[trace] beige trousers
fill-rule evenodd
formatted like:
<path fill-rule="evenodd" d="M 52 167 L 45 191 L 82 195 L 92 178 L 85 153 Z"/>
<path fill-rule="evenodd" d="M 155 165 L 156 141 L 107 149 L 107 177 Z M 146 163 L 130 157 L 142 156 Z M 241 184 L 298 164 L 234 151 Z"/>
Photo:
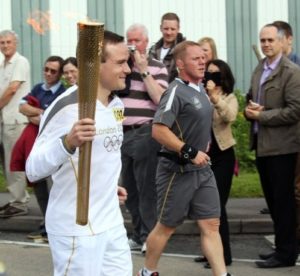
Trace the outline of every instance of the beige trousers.
<path fill-rule="evenodd" d="M 14 206 L 24 209 L 27 209 L 27 203 L 29 200 L 29 195 L 26 189 L 27 186 L 25 178 L 25 172 L 11 172 L 10 169 L 11 152 L 15 143 L 20 136 L 26 124 L 21 124 L 9 125 L 1 124 L 1 143 L 2 149 L 1 160 L 3 171 L 6 181 L 6 185 L 9 192 L 12 198 L 10 201 Z"/>

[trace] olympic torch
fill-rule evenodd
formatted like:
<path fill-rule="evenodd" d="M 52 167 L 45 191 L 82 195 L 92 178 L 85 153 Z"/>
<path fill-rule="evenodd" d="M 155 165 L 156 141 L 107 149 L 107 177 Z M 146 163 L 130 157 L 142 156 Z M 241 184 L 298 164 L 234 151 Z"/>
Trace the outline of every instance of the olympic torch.
<path fill-rule="evenodd" d="M 80 21 L 77 25 L 78 29 L 77 59 L 79 72 L 78 89 L 79 119 L 86 118 L 90 118 L 94 119 L 97 95 L 97 90 L 99 79 L 100 58 L 104 34 L 104 24 L 91 22 L 87 23 L 82 23 Z M 77 204 L 76 223 L 80 225 L 86 225 L 88 222 L 89 200 L 90 176 L 90 171 L 92 142 L 85 142 L 79 149 L 78 177 L 77 186 Z"/>

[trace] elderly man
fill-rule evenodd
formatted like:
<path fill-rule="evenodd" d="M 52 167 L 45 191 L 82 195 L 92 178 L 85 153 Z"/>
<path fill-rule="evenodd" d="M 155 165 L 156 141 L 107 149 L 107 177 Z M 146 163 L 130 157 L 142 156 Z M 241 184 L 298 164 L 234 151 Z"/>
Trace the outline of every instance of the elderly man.
<path fill-rule="evenodd" d="M 122 147 L 122 178 L 123 184 L 128 192 L 128 198 L 126 205 L 131 214 L 134 228 L 134 233 L 129 242 L 131 249 L 140 249 L 145 252 L 145 242 L 148 235 L 156 223 L 156 199 L 155 178 L 157 162 L 157 152 L 161 146 L 151 137 L 151 130 L 152 122 L 158 103 L 163 92 L 168 85 L 167 79 L 168 77 L 167 70 L 163 63 L 151 58 L 147 57 L 146 50 L 148 43 L 148 33 L 146 27 L 140 24 L 134 24 L 128 28 L 126 35 L 128 45 L 135 50 L 131 50 L 130 58 L 128 62 L 131 66 L 132 72 L 127 78 L 127 90 L 120 95 L 125 107 L 125 119 L 123 123 L 124 137 L 124 141 Z"/>
<path fill-rule="evenodd" d="M 19 105 L 21 98 L 25 96 L 30 90 L 31 86 L 30 81 L 30 66 L 28 60 L 17 52 L 18 35 L 13 31 L 9 30 L 0 31 L 0 50 L 4 56 L 4 60 L 0 65 L 0 110 L 1 132 L 0 142 L 2 147 L 4 160 L 2 160 L 3 170 L 6 180 L 7 188 L 12 198 L 8 203 L 0 207 L 0 217 L 7 218 L 15 216 L 24 215 L 28 213 L 28 208 L 27 203 L 29 199 L 29 196 L 26 190 L 25 172 L 10 172 L 10 166 L 11 152 L 16 141 L 22 132 L 27 122 L 27 118 L 19 112 Z"/>

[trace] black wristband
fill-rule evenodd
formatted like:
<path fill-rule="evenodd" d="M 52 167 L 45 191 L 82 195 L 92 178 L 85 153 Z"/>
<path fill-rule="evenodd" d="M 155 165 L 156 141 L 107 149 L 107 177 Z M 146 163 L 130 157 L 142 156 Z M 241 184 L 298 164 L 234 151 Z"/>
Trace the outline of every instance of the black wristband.
<path fill-rule="evenodd" d="M 190 160 L 195 158 L 198 152 L 198 150 L 191 146 L 187 144 L 184 144 L 180 151 L 181 153 L 181 158 L 183 158 L 185 160 Z"/>

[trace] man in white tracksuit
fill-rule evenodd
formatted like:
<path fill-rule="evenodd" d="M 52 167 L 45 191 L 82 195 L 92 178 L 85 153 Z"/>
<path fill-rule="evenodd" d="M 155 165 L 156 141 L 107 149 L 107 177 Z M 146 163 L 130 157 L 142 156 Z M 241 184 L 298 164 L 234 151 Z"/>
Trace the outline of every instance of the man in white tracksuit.
<path fill-rule="evenodd" d="M 128 50 L 121 36 L 106 31 L 104 37 L 103 55 L 101 60 L 99 84 L 97 94 L 96 111 L 95 120 L 89 119 L 78 119 L 77 87 L 72 87 L 54 101 L 45 113 L 40 124 L 39 134 L 26 164 L 26 172 L 30 181 L 37 181 L 51 174 L 53 182 L 46 214 L 46 227 L 54 265 L 54 275 L 101 276 L 123 275 L 132 276 L 132 264 L 129 246 L 121 212 L 119 206 L 118 193 L 126 197 L 126 191 L 117 186 L 121 165 L 120 149 L 123 139 L 122 124 L 124 107 L 120 99 L 112 94 L 111 91 L 124 89 L 126 75 L 131 71 L 127 65 L 128 55 Z M 76 224 L 76 211 L 77 175 L 79 148 L 85 141 L 93 141 L 90 178 L 90 191 L 88 224 L 83 226 Z"/>

